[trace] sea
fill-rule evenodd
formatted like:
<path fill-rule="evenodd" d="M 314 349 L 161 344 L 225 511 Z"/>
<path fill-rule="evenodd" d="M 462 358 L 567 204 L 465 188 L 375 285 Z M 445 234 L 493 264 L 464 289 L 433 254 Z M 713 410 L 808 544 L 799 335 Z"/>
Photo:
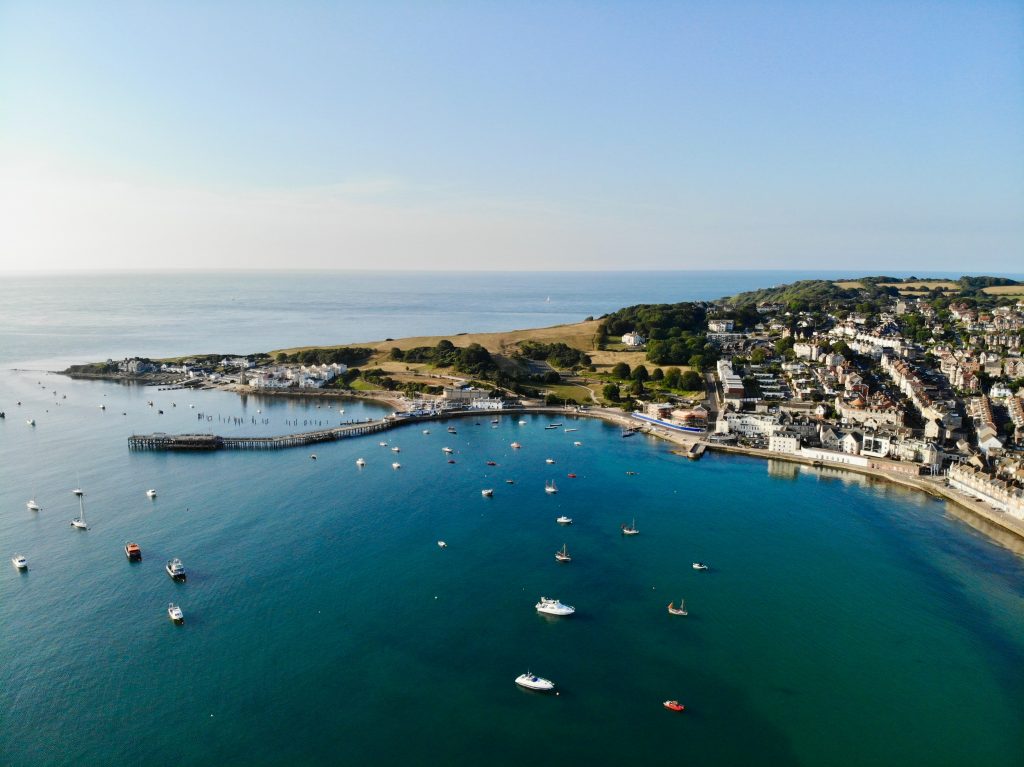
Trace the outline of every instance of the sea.
<path fill-rule="evenodd" d="M 71 380 L 55 372 L 70 363 L 137 355 L 240 354 L 299 345 L 350 343 L 411 335 L 497 330 L 574 322 L 630 304 L 716 298 L 742 290 L 839 273 L 755 271 L 636 273 L 208 273 L 5 275 L 0 282 L 0 518 L 0 765 L 105 765 L 121 763 L 192 765 L 568 765 L 1023 765 L 1024 749 L 1024 557 L 975 530 L 943 501 L 858 475 L 743 457 L 708 455 L 696 463 L 671 454 L 667 444 L 589 419 L 539 417 L 474 417 L 405 426 L 380 435 L 281 451 L 190 454 L 128 451 L 132 433 L 279 434 L 381 416 L 385 406 L 360 400 L 275 398 Z M 528 693 L 513 683 L 526 670 L 555 681 L 557 694 Z M 542 595 L 577 607 L 571 618 L 547 618 L 533 608 Z M 87 532 L 68 525 L 79 510 L 72 488 L 83 488 Z M 175 584 L 163 569 L 173 556 L 183 560 L 188 581 Z M 129 564 L 122 549 L 128 540 L 140 543 L 144 561 Z M 167 619 L 169 602 L 182 606 L 184 626 Z M 670 616 L 665 607 L 682 599 L 689 615 Z M 8 563 L 16 552 L 29 558 L 25 573 Z M 559 565 L 553 554 L 565 544 L 573 562 Z M 641 534 L 625 538 L 620 525 L 634 521 Z M 662 707 L 669 698 L 686 705 L 681 714 Z"/>

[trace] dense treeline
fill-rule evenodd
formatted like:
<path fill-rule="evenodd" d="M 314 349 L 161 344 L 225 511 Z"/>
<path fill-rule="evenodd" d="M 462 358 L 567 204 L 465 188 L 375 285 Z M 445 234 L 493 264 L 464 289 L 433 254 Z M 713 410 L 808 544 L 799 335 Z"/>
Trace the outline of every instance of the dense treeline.
<path fill-rule="evenodd" d="M 449 340 L 443 339 L 434 347 L 423 346 L 405 350 L 396 347 L 391 350 L 389 357 L 393 360 L 414 363 L 427 363 L 442 367 L 450 367 L 461 373 L 486 377 L 497 372 L 497 366 L 489 352 L 477 342 L 464 347 L 457 347 Z"/>
<path fill-rule="evenodd" d="M 279 363 L 298 363 L 307 365 L 320 364 L 331 364 L 335 363 L 350 366 L 361 364 L 371 357 L 374 352 L 374 349 L 359 347 L 340 347 L 336 348 L 314 348 L 290 354 L 279 352 L 274 359 Z"/>
<path fill-rule="evenodd" d="M 707 341 L 705 334 L 707 311 L 705 304 L 693 302 L 682 302 L 673 304 L 637 305 L 624 308 L 603 317 L 599 334 L 602 343 L 631 331 L 636 331 L 647 338 L 647 359 L 656 364 L 682 364 L 700 368 L 717 358 L 717 351 Z"/>
<path fill-rule="evenodd" d="M 828 280 L 802 280 L 790 284 L 740 293 L 727 299 L 728 304 L 738 306 L 746 304 L 753 305 L 766 302 L 785 305 L 792 311 L 803 311 L 819 307 L 828 302 L 843 299 L 854 299 L 862 295 L 861 289 L 843 289 Z"/>
<path fill-rule="evenodd" d="M 591 358 L 584 352 L 561 342 L 549 343 L 529 340 L 519 343 L 519 354 L 529 359 L 546 361 L 554 367 L 559 368 L 569 368 L 591 364 Z"/>

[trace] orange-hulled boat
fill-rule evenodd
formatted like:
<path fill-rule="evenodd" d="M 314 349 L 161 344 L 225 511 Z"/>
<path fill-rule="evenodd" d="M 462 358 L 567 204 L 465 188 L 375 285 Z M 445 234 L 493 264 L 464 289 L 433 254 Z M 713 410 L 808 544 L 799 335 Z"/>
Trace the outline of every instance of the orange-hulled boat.
<path fill-rule="evenodd" d="M 131 561 L 142 561 L 141 549 L 138 544 L 131 542 L 127 542 L 124 548 L 127 558 Z"/>

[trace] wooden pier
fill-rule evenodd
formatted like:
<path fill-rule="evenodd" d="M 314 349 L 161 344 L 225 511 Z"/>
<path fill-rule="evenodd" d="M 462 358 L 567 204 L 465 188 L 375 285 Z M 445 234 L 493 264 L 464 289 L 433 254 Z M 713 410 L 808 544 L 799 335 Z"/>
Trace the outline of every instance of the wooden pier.
<path fill-rule="evenodd" d="M 129 437 L 129 448 L 135 450 L 197 451 L 226 449 L 245 450 L 273 450 L 331 441 L 383 431 L 409 420 L 385 419 L 381 420 L 347 424 L 334 428 L 276 436 L 262 437 L 258 436 L 226 437 L 209 434 L 176 434 L 158 433 L 147 435 L 133 435 Z"/>

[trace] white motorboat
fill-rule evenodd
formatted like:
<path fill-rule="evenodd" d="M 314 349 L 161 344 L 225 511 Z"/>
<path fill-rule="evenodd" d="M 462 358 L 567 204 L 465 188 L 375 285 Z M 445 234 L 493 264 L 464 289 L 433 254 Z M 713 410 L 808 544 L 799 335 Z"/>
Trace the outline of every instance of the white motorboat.
<path fill-rule="evenodd" d="M 185 582 L 187 579 L 187 574 L 180 559 L 175 558 L 166 562 L 165 569 L 171 579 L 180 582 Z"/>
<path fill-rule="evenodd" d="M 567 544 L 564 544 L 562 549 L 556 552 L 555 557 L 556 561 L 561 562 L 571 562 L 572 558 L 567 551 Z"/>
<path fill-rule="evenodd" d="M 549 482 L 546 482 L 545 487 L 545 492 L 548 494 L 557 494 L 558 490 L 556 485 L 553 480 Z"/>
<path fill-rule="evenodd" d="M 548 464 L 554 464 L 555 462 L 556 461 L 552 458 L 548 458 L 544 461 Z"/>
<path fill-rule="evenodd" d="M 362 458 L 358 458 L 355 462 L 357 466 L 361 468 L 365 466 L 366 461 Z"/>
<path fill-rule="evenodd" d="M 23 555 L 19 554 L 15 554 L 11 559 L 12 563 L 17 569 L 22 570 L 27 569 L 28 565 L 27 558 Z"/>
<path fill-rule="evenodd" d="M 430 434 L 430 430 L 429 429 L 425 429 L 422 433 L 425 435 L 429 435 Z"/>
<path fill-rule="evenodd" d="M 315 461 L 316 459 L 317 461 L 317 456 L 315 453 L 310 455 L 310 459 Z"/>
<path fill-rule="evenodd" d="M 105 404 L 101 404 L 98 406 L 100 410 L 105 410 L 106 408 Z"/>
<path fill-rule="evenodd" d="M 549 599 L 545 597 L 541 597 L 539 602 L 535 606 L 537 612 L 548 615 L 559 616 L 568 616 L 575 613 L 575 607 L 566 605 L 555 599 Z"/>
<path fill-rule="evenodd" d="M 565 428 L 563 433 L 570 433 L 578 431 L 578 429 L 576 428 Z"/>
<path fill-rule="evenodd" d="M 29 510 L 37 512 L 41 510 L 41 508 L 33 497 L 33 498 L 26 502 L 26 506 Z"/>
<path fill-rule="evenodd" d="M 400 453 L 401 451 L 399 447 L 397 446 L 391 448 L 392 452 L 396 453 Z"/>
<path fill-rule="evenodd" d="M 709 565 L 705 563 L 699 562 L 692 563 L 692 568 L 695 570 L 709 570 Z"/>
<path fill-rule="evenodd" d="M 156 498 L 157 496 L 157 491 L 154 489 L 150 489 L 146 491 L 146 495 L 151 499 Z"/>
<path fill-rule="evenodd" d="M 512 442 L 509 446 L 513 449 L 519 449 L 521 448 L 521 444 L 517 442 Z"/>
<path fill-rule="evenodd" d="M 635 524 L 635 517 L 630 525 L 622 524 L 621 531 L 623 535 L 637 535 L 639 531 Z"/>
<path fill-rule="evenodd" d="M 526 425 L 528 421 L 524 420 L 519 420 L 518 423 L 520 425 Z"/>
<path fill-rule="evenodd" d="M 443 548 L 447 548 L 447 543 L 442 540 L 438 540 L 437 543 L 438 547 Z"/>
<path fill-rule="evenodd" d="M 483 489 L 482 488 L 481 493 L 483 497 L 492 497 L 494 492 L 494 490 L 489 488 L 490 489 Z"/>
<path fill-rule="evenodd" d="M 577 447 L 582 446 L 583 443 L 580 441 L 575 441 L 574 440 L 573 445 Z"/>
<path fill-rule="evenodd" d="M 80 505 L 80 515 L 69 523 L 77 529 L 88 530 L 84 512 L 84 492 L 79 488 L 77 488 L 71 492 L 78 497 Z"/>
<path fill-rule="evenodd" d="M 379 444 L 380 447 L 387 447 L 388 443 L 385 441 L 380 441 Z"/>
<path fill-rule="evenodd" d="M 455 453 L 453 449 L 449 447 L 442 447 L 442 452 L 446 454 L 450 454 Z"/>
<path fill-rule="evenodd" d="M 393 470 L 397 470 L 401 468 L 401 464 L 398 462 L 393 462 L 392 465 Z"/>
<path fill-rule="evenodd" d="M 26 421 L 27 425 L 31 426 L 35 426 L 36 424 L 35 419 L 27 419 Z"/>
<path fill-rule="evenodd" d="M 184 616 L 180 606 L 170 602 L 167 609 L 168 615 L 171 621 L 179 625 L 184 622 Z"/>
<path fill-rule="evenodd" d="M 524 688 L 537 691 L 550 691 L 554 689 L 555 685 L 552 681 L 536 676 L 529 671 L 516 678 L 515 683 Z"/>
<path fill-rule="evenodd" d="M 556 523 L 564 525 L 569 525 L 573 524 L 573 518 L 563 515 L 556 519 Z"/>

